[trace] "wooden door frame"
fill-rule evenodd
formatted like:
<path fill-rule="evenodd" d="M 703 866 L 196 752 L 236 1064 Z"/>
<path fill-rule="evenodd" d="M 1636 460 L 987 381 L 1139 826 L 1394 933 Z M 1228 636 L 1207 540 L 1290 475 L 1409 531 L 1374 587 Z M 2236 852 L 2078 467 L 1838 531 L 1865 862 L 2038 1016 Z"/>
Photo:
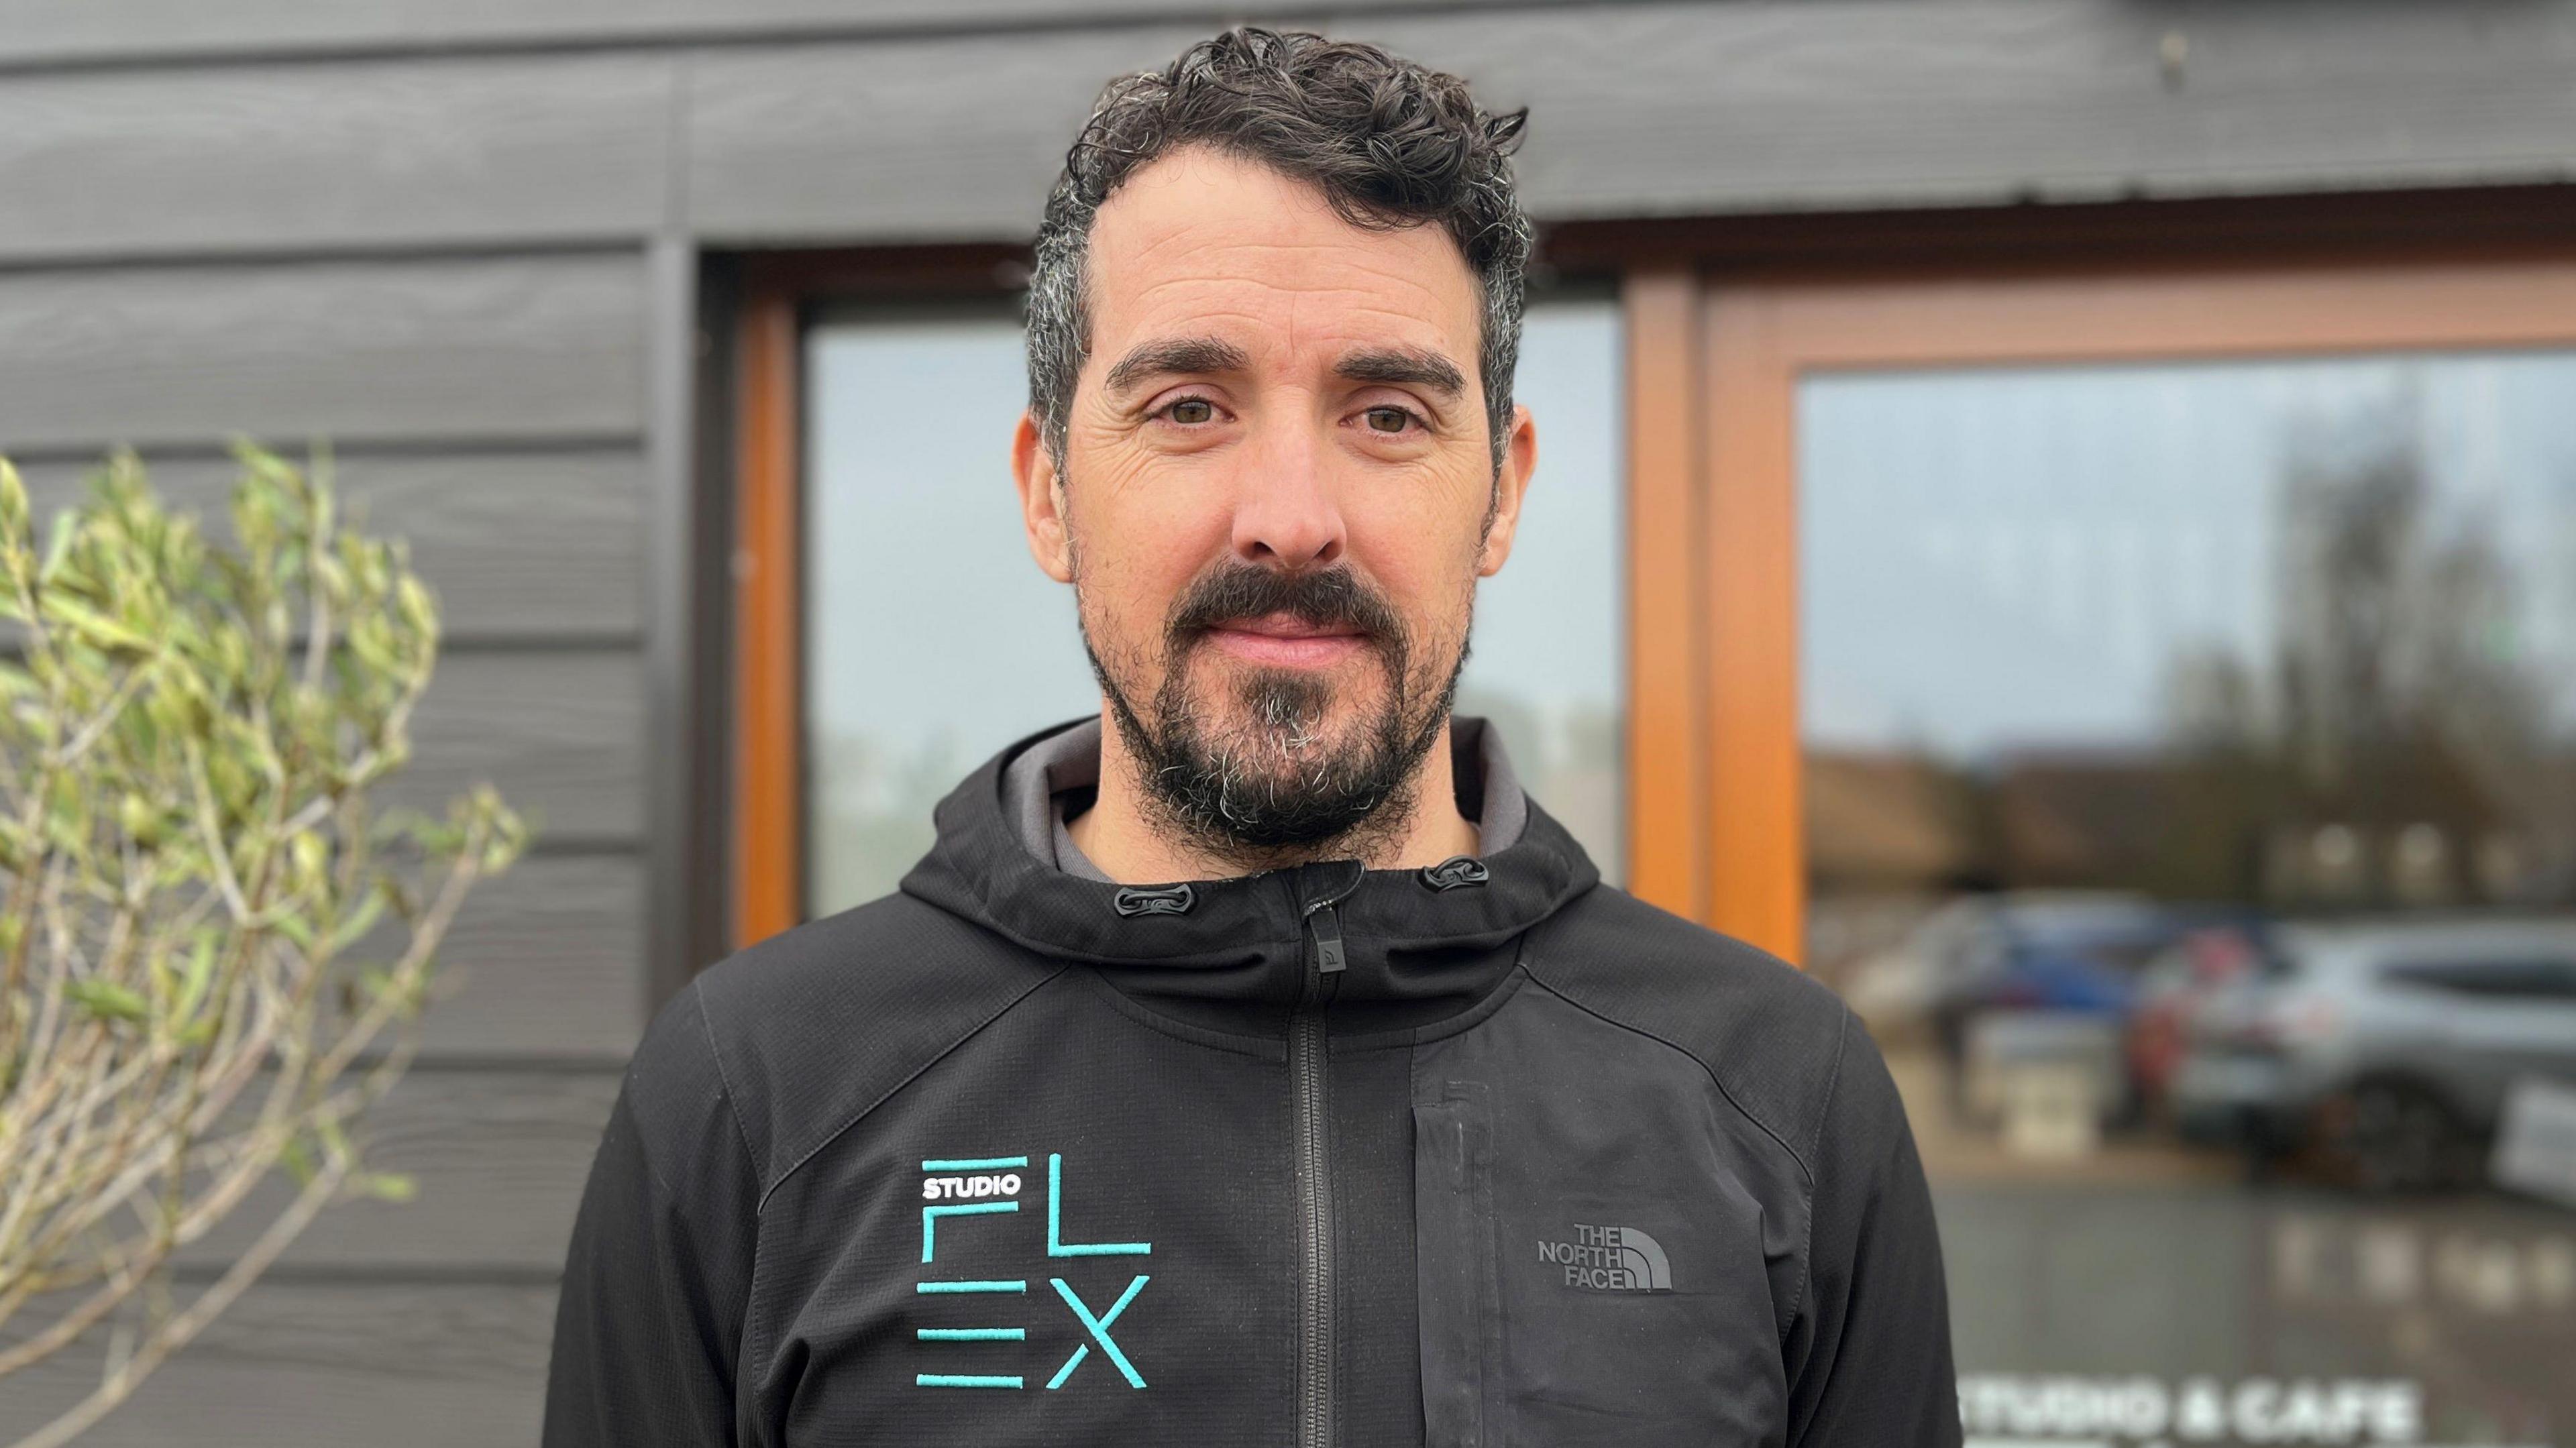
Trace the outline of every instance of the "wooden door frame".
<path fill-rule="evenodd" d="M 2551 256 L 2379 257 L 2243 265 L 2134 263 L 2017 274 L 1970 271 L 1928 276 L 1746 277 L 1708 279 L 1700 293 L 1701 354 L 1706 360 L 1702 443 L 1707 463 L 1703 542 L 1708 574 L 1705 678 L 1716 682 L 1705 718 L 1706 921 L 1795 961 L 1804 931 L 1806 857 L 1800 781 L 1796 389 L 1803 376 L 1838 370 L 2145 362 L 2400 351 L 2485 350 L 2576 344 L 2576 250 Z"/>

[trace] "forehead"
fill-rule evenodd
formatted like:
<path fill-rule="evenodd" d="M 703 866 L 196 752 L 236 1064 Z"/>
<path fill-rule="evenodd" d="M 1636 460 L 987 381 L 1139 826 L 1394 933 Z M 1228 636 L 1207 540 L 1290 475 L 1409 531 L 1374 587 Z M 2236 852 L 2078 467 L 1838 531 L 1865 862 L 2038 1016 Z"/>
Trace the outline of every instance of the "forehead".
<path fill-rule="evenodd" d="M 1359 344 L 1400 344 L 1446 352 L 1472 375 L 1482 309 L 1478 284 L 1457 244 L 1435 223 L 1390 230 L 1357 226 L 1338 215 L 1319 189 L 1256 163 L 1203 148 L 1189 148 L 1159 159 L 1132 175 L 1101 207 L 1091 233 L 1087 283 L 1093 357 L 1114 356 L 1129 342 L 1163 334 L 1221 335 L 1261 355 Z"/>

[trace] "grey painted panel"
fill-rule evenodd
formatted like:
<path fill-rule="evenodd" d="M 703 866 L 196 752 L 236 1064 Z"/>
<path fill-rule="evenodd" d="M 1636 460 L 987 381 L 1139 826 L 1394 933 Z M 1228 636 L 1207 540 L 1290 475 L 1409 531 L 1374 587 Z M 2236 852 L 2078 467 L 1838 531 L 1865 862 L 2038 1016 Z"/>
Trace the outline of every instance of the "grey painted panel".
<path fill-rule="evenodd" d="M 562 637 L 567 635 L 634 636 L 640 629 L 641 457 L 631 449 L 611 448 L 562 451 L 504 451 L 428 454 L 342 453 L 335 464 L 345 508 L 363 511 L 358 527 L 408 540 L 414 565 L 439 598 L 450 641 Z M 230 536 L 225 515 L 235 470 L 229 460 L 198 455 L 145 459 L 156 487 L 172 506 L 199 511 L 217 536 Z M 24 469 L 39 513 L 76 502 L 92 463 L 58 460 Z"/>
<path fill-rule="evenodd" d="M 444 658 L 416 719 L 413 763 L 388 789 L 390 799 L 434 809 L 479 780 L 490 780 L 513 806 L 534 818 L 542 835 L 578 841 L 633 840 L 641 828 L 642 685 L 638 655 L 628 651 L 516 651 L 496 653 L 456 653 Z"/>
<path fill-rule="evenodd" d="M 640 236 L 664 217 L 674 58 L 643 56 L 556 56 L 429 64 L 405 62 L 223 68 L 193 73 L 87 73 L 13 78 L 0 97 L 0 257 L 110 255 L 517 238 Z"/>
<path fill-rule="evenodd" d="M 1534 108 L 1521 171 L 1532 210 L 1556 218 L 2238 192 L 2560 178 L 2576 173 L 2576 3 L 2463 6 L 2281 4 L 2202 12 L 2105 0 L 1852 0 L 1848 3 L 1580 6 L 1358 19 L 1337 28 L 1469 75 L 1488 105 Z M 689 204 L 695 223 L 713 237 L 1024 238 L 1088 100 L 1110 74 L 1163 61 L 1197 29 L 1159 26 L 1030 37 L 993 36 L 739 49 L 707 54 L 692 67 Z M 2160 57 L 2167 33 L 2186 34 L 2185 63 L 2170 74 Z"/>
<path fill-rule="evenodd" d="M 556 1293 L 551 1285 L 417 1282 L 317 1282 L 272 1280 L 262 1282 L 144 1385 L 133 1400 L 78 1440 L 83 1448 L 298 1448 L 364 1444 L 371 1448 L 424 1448 L 537 1442 Z M 13 1375 L 0 1399 L 0 1438 L 12 1441 L 84 1396 L 97 1380 L 101 1334 L 29 1371 Z"/>
<path fill-rule="evenodd" d="M 623 1076 L 613 1068 L 593 1073 L 413 1070 L 397 1083 L 358 1130 L 371 1168 L 411 1174 L 418 1194 L 402 1204 L 366 1198 L 336 1204 L 321 1212 L 280 1259 L 292 1271 L 326 1267 L 493 1272 L 499 1269 L 536 1277 L 560 1271 L 583 1184 Z M 293 1198 L 294 1184 L 280 1172 L 254 1190 L 240 1209 L 180 1255 L 183 1264 L 219 1269 L 239 1255 Z"/>
<path fill-rule="evenodd" d="M 89 449 L 116 441 L 201 443 L 248 432 L 286 445 L 314 435 L 339 440 L 586 436 L 632 433 L 641 412 L 641 253 L 494 259 L 114 268 L 0 276 L 0 450 Z"/>
<path fill-rule="evenodd" d="M 450 993 L 434 1001 L 421 1026 L 424 1055 L 594 1057 L 603 1062 L 622 1061 L 639 1039 L 645 1019 L 642 865 L 635 855 L 555 856 L 525 856 L 503 875 L 480 883 L 460 914 L 441 956 L 441 977 Z"/>
<path fill-rule="evenodd" d="M 1024 238 L 1034 232 L 1047 189 L 1102 83 L 1115 74 L 1166 61 L 1200 30 L 1157 27 L 1030 37 L 996 37 L 709 52 L 691 66 L 686 194 L 692 225 L 709 238 L 854 238 L 889 241 Z"/>
<path fill-rule="evenodd" d="M 726 36 L 857 35 L 894 30 L 1068 23 L 1104 13 L 1217 15 L 1228 12 L 1203 0 L 784 0 L 241 0 L 214 10 L 189 0 L 126 0 L 111 9 L 79 0 L 0 0 L 0 65 L 135 57 L 225 56 L 322 50 L 488 47 L 721 38 Z M 1337 11 L 1369 8 L 1345 3 Z M 1435 5 L 1475 0 L 1429 0 Z"/>
<path fill-rule="evenodd" d="M 1538 12 L 1472 25 L 1411 18 L 1352 29 L 1471 76 L 1489 103 L 1531 105 L 1534 119 L 1522 173 L 1532 209 L 1559 218 L 1864 205 L 2187 195 L 2565 177 L 2576 169 L 2576 6 L 2288 5 L 2188 11 L 2172 5 L 2012 3 L 1674 7 Z M 2185 62 L 2170 76 L 2159 56 L 2167 34 L 2183 34 Z"/>

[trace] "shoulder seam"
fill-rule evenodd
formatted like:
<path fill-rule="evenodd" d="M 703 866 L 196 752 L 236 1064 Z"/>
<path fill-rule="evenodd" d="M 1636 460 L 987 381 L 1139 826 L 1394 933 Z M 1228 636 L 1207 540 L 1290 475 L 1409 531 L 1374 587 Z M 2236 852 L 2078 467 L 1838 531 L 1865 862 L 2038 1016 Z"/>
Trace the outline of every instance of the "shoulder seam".
<path fill-rule="evenodd" d="M 1790 1329 L 1805 1311 L 1813 1277 L 1813 1232 L 1816 1215 L 1816 1180 L 1811 1172 L 1808 1181 L 1808 1197 L 1800 1255 L 1799 1285 L 1790 1313 L 1781 1330 L 1784 1343 Z M 1831 1112 L 1846 1054 L 1852 1018 L 1851 1012 L 1847 1009 L 1841 1013 L 1833 1064 L 1817 1117 L 1816 1132 L 1809 1151 L 1820 1157 L 1822 1137 Z"/>
<path fill-rule="evenodd" d="M 860 1124 L 878 1108 L 924 1072 L 1036 993 L 1062 976 L 1071 968 L 1071 962 L 1063 962 L 988 1013 L 940 1049 L 931 1053 L 904 1076 L 805 1151 L 763 1190 L 754 1211 L 756 1218 L 765 1212 L 767 1202 L 784 1182 L 834 1142 Z"/>
<path fill-rule="evenodd" d="M 757 1181 L 763 1175 L 763 1165 L 754 1154 L 740 1110 L 739 1098 L 731 1085 L 706 1009 L 701 987 L 703 975 L 691 977 L 689 988 L 693 1004 L 716 1071 L 730 1118 L 735 1126 L 738 1141 Z M 763 1182 L 761 1196 L 765 1201 L 767 1186 Z"/>
<path fill-rule="evenodd" d="M 1798 1167 L 1812 1197 L 1815 1175 L 1811 1164 L 1790 1141 L 1764 1119 L 1743 1105 L 1726 1085 L 1713 1066 L 1698 1053 L 1661 1034 L 1598 1009 L 1538 973 L 1535 953 L 1525 957 L 1524 964 L 1532 980 L 1556 997 L 1603 1022 L 1658 1043 L 1677 1052 L 1698 1065 L 1730 1107 L 1773 1140 Z"/>

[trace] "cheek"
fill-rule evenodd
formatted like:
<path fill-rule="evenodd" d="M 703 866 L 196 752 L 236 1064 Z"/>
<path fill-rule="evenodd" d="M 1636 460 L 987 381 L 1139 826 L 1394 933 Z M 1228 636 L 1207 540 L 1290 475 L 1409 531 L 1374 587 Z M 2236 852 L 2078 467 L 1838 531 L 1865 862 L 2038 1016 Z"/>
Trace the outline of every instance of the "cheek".
<path fill-rule="evenodd" d="M 1471 509 L 1455 494 L 1431 497 L 1418 493 L 1371 503 L 1362 515 L 1350 516 L 1353 559 L 1384 589 L 1395 606 L 1431 638 L 1443 638 L 1459 629 L 1472 596 L 1482 531 L 1483 497 L 1479 492 Z"/>
<path fill-rule="evenodd" d="M 1085 470 L 1077 468 L 1067 496 L 1066 522 L 1075 549 L 1078 580 L 1087 624 L 1097 629 L 1106 625 L 1132 644 L 1156 644 L 1171 604 L 1227 542 L 1226 518 L 1203 509 L 1197 515 L 1173 505 L 1180 500 L 1172 490 L 1149 487 L 1112 465 Z"/>

